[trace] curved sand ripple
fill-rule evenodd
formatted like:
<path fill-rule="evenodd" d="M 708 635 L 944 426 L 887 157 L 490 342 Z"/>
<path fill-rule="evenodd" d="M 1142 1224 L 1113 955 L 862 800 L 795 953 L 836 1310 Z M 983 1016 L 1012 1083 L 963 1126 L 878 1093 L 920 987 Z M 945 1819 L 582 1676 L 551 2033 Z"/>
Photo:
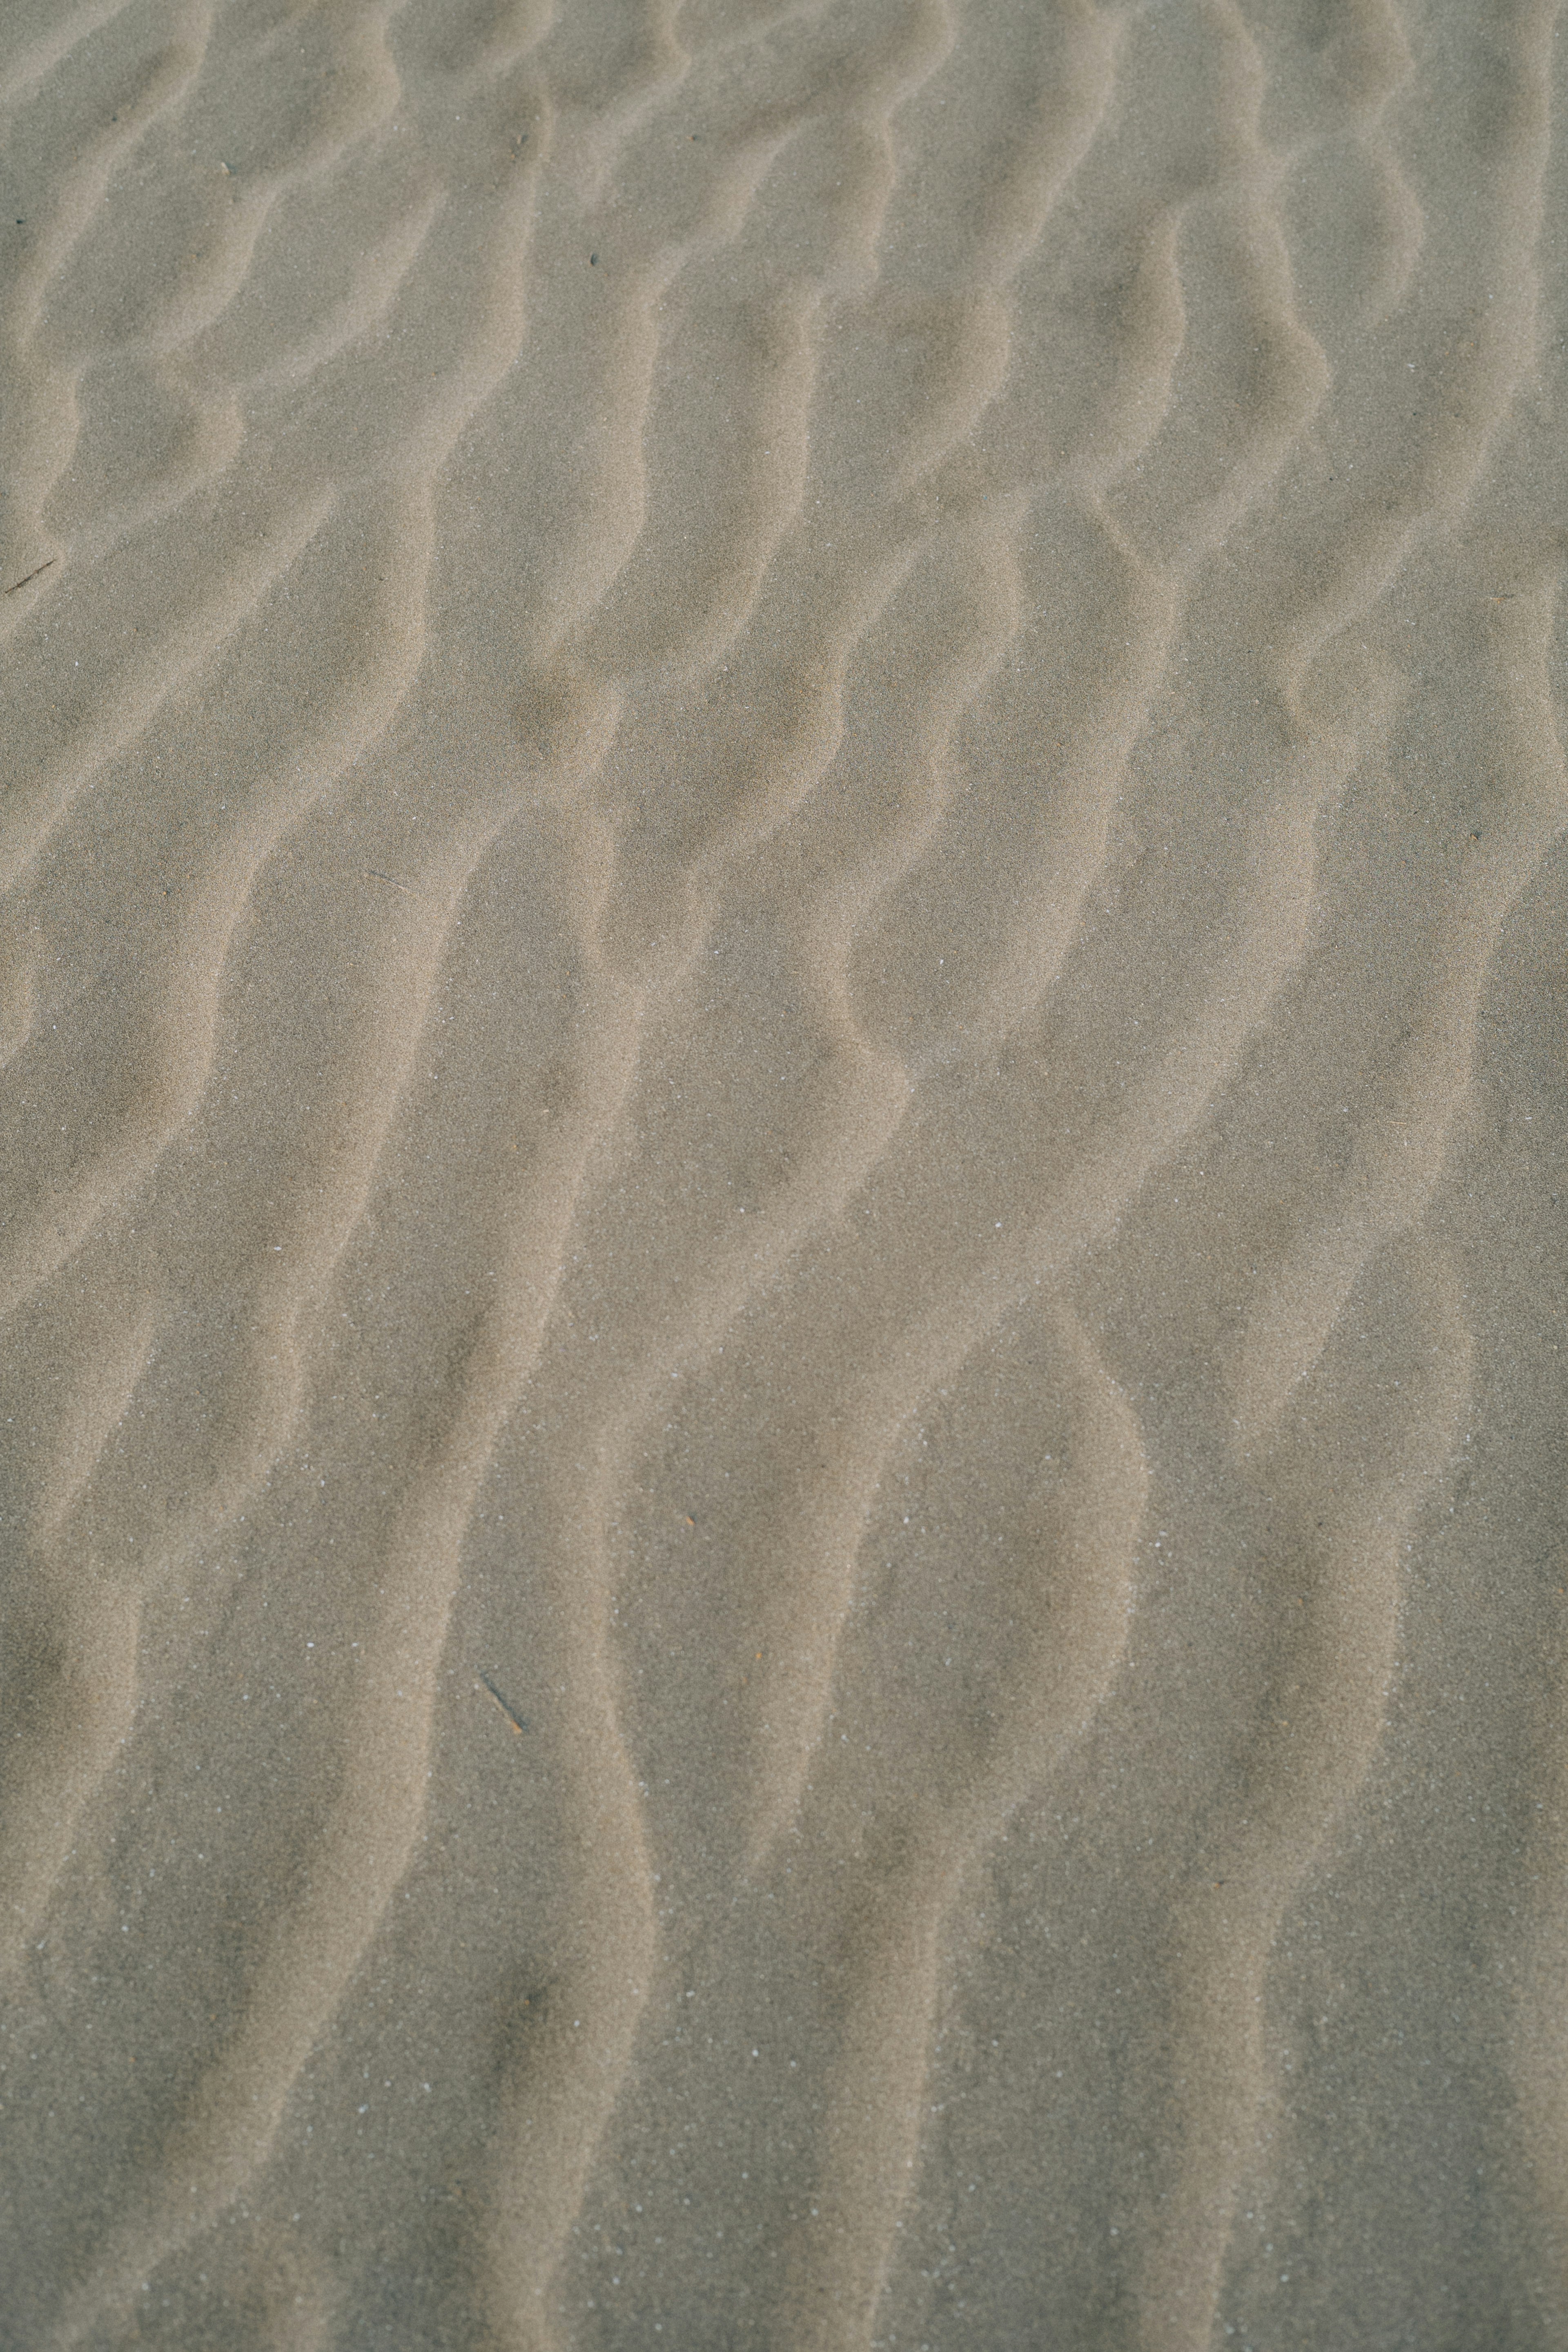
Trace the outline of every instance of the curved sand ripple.
<path fill-rule="evenodd" d="M 4 1346 L 6 2326 L 26 2343 L 786 2346 L 1479 2342 L 1478 2311 L 1544 2346 L 1563 2336 L 1559 1780 L 1549 1700 L 1564 1582 L 1542 1472 L 1562 1431 L 1552 1224 L 1561 1150 L 1563 369 L 1561 74 L 1554 9 L 857 0 L 848 7 L 450 0 L 297 10 L 152 1 L 19 13 L 0 54 L 5 803 L 0 816 L 0 1327 Z"/>

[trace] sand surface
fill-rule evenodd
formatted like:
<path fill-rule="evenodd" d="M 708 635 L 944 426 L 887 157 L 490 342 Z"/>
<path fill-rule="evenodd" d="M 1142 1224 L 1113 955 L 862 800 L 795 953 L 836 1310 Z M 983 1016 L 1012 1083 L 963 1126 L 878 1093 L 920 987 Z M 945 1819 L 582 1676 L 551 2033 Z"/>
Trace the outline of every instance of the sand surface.
<path fill-rule="evenodd" d="M 1540 2352 L 1568 2346 L 1568 1621 L 1563 1335 L 1568 974 L 1562 580 L 1568 562 L 1568 58 L 1550 0 L 9 0 L 0 25 L 0 2344 L 21 2352 Z"/>

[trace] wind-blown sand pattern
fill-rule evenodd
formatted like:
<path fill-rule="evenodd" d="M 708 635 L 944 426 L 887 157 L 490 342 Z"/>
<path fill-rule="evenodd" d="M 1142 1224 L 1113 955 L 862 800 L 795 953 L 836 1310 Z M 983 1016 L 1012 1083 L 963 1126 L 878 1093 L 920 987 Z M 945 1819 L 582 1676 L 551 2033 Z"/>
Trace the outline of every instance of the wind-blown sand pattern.
<path fill-rule="evenodd" d="M 1568 2347 L 1568 1551 L 1563 1534 L 1564 565 L 1568 563 L 1568 62 L 1548 0 L 869 0 L 773 7 L 742 0 L 15 0 L 0 33 L 0 619 L 5 703 L 0 844 L 0 1525 L 4 1531 L 0 2340 L 18 2347 L 798 2351 Z"/>

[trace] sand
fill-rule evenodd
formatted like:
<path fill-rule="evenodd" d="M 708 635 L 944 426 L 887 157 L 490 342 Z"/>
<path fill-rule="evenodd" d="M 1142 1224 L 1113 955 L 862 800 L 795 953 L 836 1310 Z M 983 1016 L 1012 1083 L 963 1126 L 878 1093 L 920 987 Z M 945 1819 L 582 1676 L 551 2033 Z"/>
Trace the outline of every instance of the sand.
<path fill-rule="evenodd" d="M 1568 554 L 1568 65 L 1548 0 L 828 0 L 11 1 L 1 31 L 0 1579 L 0 2343 L 210 2352 L 1537 2352 L 1568 2345 L 1568 1561 L 1563 1502 L 1568 880 L 1560 588 Z"/>

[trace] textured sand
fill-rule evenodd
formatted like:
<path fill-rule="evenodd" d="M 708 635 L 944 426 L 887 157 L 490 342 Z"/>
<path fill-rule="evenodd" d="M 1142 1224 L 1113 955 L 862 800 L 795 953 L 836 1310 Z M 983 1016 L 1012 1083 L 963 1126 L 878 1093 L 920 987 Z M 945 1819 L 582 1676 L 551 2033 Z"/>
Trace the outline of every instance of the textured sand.
<path fill-rule="evenodd" d="M 871 0 L 774 8 L 741 0 L 10 0 L 1 21 L 0 1520 L 5 1630 L 0 1719 L 0 2344 L 394 2352 L 1540 2352 L 1568 2345 L 1568 1617 L 1562 1337 L 1568 1027 L 1562 581 L 1568 556 L 1568 60 L 1548 0 Z"/>

